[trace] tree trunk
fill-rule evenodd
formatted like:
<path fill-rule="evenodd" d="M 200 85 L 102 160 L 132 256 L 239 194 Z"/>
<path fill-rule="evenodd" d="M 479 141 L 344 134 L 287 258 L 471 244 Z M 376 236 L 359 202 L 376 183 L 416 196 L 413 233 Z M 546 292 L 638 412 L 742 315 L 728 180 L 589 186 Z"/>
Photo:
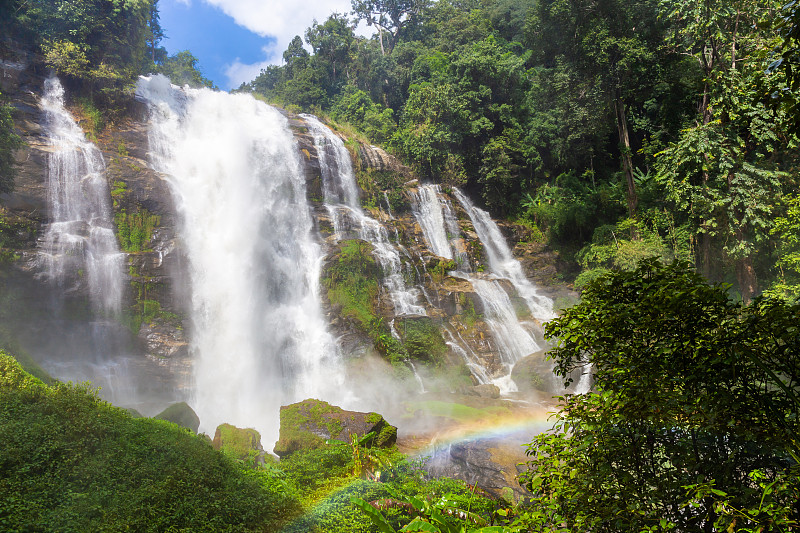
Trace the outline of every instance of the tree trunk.
<path fill-rule="evenodd" d="M 629 136 L 625 107 L 621 97 L 618 96 L 615 101 L 615 105 L 622 158 L 623 167 L 628 189 L 627 199 L 629 214 L 631 218 L 635 217 L 638 201 L 633 173 L 632 157 L 632 153 Z"/>
<path fill-rule="evenodd" d="M 737 260 L 736 265 L 736 276 L 741 292 L 743 302 L 747 304 L 751 301 L 758 289 L 757 277 L 753 267 L 750 255 Z"/>

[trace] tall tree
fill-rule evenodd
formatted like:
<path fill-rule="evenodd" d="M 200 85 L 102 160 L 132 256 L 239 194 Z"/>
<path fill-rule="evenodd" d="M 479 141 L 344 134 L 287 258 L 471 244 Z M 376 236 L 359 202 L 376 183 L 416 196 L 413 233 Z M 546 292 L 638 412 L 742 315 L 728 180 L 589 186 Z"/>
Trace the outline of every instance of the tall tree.
<path fill-rule="evenodd" d="M 428 4 L 428 0 L 350 0 L 353 12 L 357 19 L 365 21 L 370 26 L 378 28 L 380 45 L 383 55 L 390 53 L 398 41 L 401 31 L 416 18 Z M 383 33 L 388 33 L 388 52 L 384 44 Z"/>
<path fill-rule="evenodd" d="M 666 187 L 670 197 L 680 209 L 689 213 L 699 242 L 698 261 L 701 271 L 707 276 L 714 276 L 712 242 L 720 242 L 722 255 L 733 262 L 738 285 L 744 299 L 749 300 L 759 289 L 753 257 L 766 240 L 774 206 L 786 180 L 780 168 L 793 157 L 786 150 L 794 141 L 789 132 L 792 118 L 783 111 L 770 106 L 762 90 L 769 51 L 777 44 L 776 15 L 780 9 L 781 1 L 735 0 L 720 0 L 716 2 L 697 2 L 686 0 L 662 0 L 661 5 L 662 15 L 672 22 L 673 32 L 670 42 L 676 51 L 695 58 L 702 73 L 703 86 L 697 100 L 697 111 L 694 125 L 684 130 L 677 142 L 659 154 L 658 178 Z"/>

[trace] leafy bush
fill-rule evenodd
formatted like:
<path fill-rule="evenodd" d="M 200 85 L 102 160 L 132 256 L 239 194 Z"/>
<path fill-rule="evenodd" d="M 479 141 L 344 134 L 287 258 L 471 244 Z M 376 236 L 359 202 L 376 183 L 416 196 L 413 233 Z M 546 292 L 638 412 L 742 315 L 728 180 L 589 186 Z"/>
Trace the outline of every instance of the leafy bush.
<path fill-rule="evenodd" d="M 25 372 L 10 356 L 0 353 L 0 489 L 0 530 L 141 531 L 189 530 L 196 531 L 250 531 L 277 530 L 285 519 L 297 509 L 297 501 L 266 473 L 247 470 L 212 449 L 207 441 L 169 422 L 142 418 L 134 419 L 125 411 L 100 400 L 95 391 L 85 385 L 59 384 L 50 387 Z"/>

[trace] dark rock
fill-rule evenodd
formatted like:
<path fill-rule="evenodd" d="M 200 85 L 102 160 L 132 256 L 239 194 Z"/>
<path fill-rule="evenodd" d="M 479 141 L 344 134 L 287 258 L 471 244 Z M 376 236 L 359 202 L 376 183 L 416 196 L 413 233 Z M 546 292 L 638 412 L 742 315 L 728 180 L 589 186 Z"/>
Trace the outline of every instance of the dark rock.
<path fill-rule="evenodd" d="M 280 437 L 273 451 L 282 458 L 302 449 L 314 449 L 325 445 L 327 440 L 336 440 L 347 443 L 351 442 L 353 436 L 362 437 L 370 433 L 375 435 L 366 445 L 372 447 L 390 447 L 395 444 L 397 436 L 397 428 L 389 424 L 380 414 L 372 412 L 368 413 L 348 411 L 319 400 L 309 399 L 280 408 Z"/>
<path fill-rule="evenodd" d="M 555 377 L 552 372 L 553 362 L 546 359 L 547 350 L 536 352 L 517 361 L 512 370 L 511 377 L 520 392 L 546 391 L 550 391 Z"/>
<path fill-rule="evenodd" d="M 526 459 L 523 447 L 516 442 L 509 442 L 503 439 L 495 438 L 463 441 L 436 449 L 425 465 L 425 469 L 432 475 L 456 478 L 477 486 L 495 498 L 508 499 L 508 491 L 510 486 L 516 499 L 521 499 L 529 494 L 519 485 L 517 478 L 517 465 Z"/>
<path fill-rule="evenodd" d="M 199 418 L 192 408 L 186 402 L 180 402 L 170 406 L 153 418 L 172 422 L 191 431 L 196 434 L 198 430 L 200 422 Z"/>

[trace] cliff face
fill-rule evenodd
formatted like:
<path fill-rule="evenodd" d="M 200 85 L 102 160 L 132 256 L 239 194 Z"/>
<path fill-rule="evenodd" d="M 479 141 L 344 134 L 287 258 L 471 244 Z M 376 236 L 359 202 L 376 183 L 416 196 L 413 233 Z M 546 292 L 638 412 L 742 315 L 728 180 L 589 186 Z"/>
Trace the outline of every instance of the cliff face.
<path fill-rule="evenodd" d="M 490 280 L 487 255 L 467 212 L 447 188 L 441 191 L 441 200 L 453 207 L 460 237 L 453 245 L 467 264 L 461 265 L 432 253 L 415 213 L 419 185 L 412 172 L 380 148 L 353 141 L 347 143 L 352 156 L 364 212 L 385 227 L 400 255 L 405 282 L 418 291 L 417 302 L 426 316 L 398 316 L 382 277 L 388 274 L 378 267 L 371 276 L 375 287 L 364 301 L 368 314 L 358 317 L 337 294 L 333 273 L 353 242 L 335 235 L 329 211 L 324 204 L 320 158 L 303 117 L 287 115 L 304 165 L 307 193 L 320 241 L 326 253 L 321 292 L 328 321 L 346 357 L 372 353 L 448 376 L 445 387 L 467 391 L 480 383 L 473 368 L 477 365 L 490 376 L 500 374 L 504 363 L 493 334 L 485 301 L 476 292 L 473 283 L 454 271 L 469 270 L 473 279 Z M 128 115 L 107 126 L 92 139 L 103 154 L 116 234 L 127 264 L 124 304 L 125 324 L 130 331 L 128 347 L 175 373 L 185 374 L 190 364 L 188 350 L 191 325 L 188 317 L 190 299 L 186 261 L 179 241 L 179 218 L 167 179 L 151 169 L 148 160 L 147 108 L 139 103 L 131 105 Z M 7 219 L 18 227 L 14 262 L 4 265 L 6 296 L 12 284 L 16 300 L 40 308 L 51 290 L 40 278 L 37 247 L 48 221 L 47 185 L 49 144 L 43 129 L 44 116 L 38 100 L 45 79 L 26 70 L 24 57 L 3 60 L 3 90 L 17 110 L 15 121 L 26 146 L 16 153 L 19 171 L 15 193 L 0 198 Z M 556 298 L 568 299 L 575 296 L 557 282 L 556 255 L 540 244 L 531 241 L 528 229 L 501 223 L 505 238 L 513 244 L 529 276 L 542 286 L 542 292 Z M 512 303 L 518 319 L 532 323 L 541 338 L 541 324 L 531 315 L 523 299 L 509 280 L 495 280 Z M 86 281 L 77 276 L 66 300 L 86 310 Z M 71 108 L 80 125 L 89 125 L 82 117 L 81 106 L 73 102 Z M 39 320 L 46 312 L 41 309 L 22 315 Z"/>

